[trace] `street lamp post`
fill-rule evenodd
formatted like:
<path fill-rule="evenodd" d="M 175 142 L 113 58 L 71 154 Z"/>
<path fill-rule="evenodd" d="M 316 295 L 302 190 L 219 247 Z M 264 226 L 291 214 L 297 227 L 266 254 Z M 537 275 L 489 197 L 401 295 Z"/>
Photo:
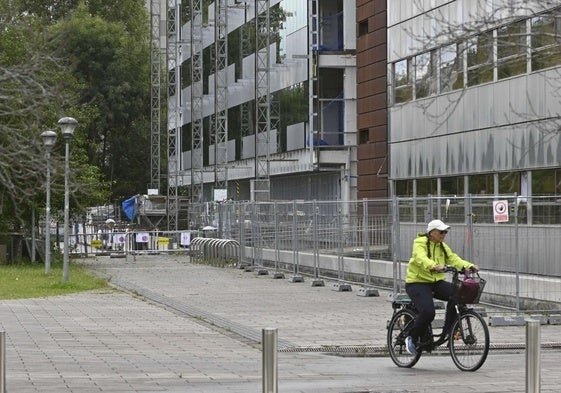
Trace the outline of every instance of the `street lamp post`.
<path fill-rule="evenodd" d="M 68 117 L 63 117 L 58 122 L 58 124 L 61 128 L 62 135 L 65 141 L 65 182 L 64 205 L 64 241 L 63 264 L 63 281 L 67 283 L 69 276 L 69 144 L 75 129 L 79 123 L 74 118 Z"/>
<path fill-rule="evenodd" d="M 46 213 L 45 219 L 46 223 L 45 228 L 45 274 L 50 274 L 51 265 L 50 240 L 50 190 L 51 186 L 50 181 L 50 153 L 51 149 L 55 143 L 57 138 L 57 134 L 53 130 L 48 130 L 41 133 L 46 152 L 46 166 L 47 164 L 46 173 Z"/>

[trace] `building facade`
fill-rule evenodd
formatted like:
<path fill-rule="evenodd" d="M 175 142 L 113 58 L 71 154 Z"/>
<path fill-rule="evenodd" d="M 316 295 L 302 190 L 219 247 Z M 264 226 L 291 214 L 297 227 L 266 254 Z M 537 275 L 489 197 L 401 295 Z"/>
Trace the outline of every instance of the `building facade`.
<path fill-rule="evenodd" d="M 358 198 L 385 198 L 389 197 L 388 188 L 388 169 L 389 165 L 388 156 L 387 69 L 387 16 L 385 0 L 357 0 L 357 125 L 359 134 L 358 141 Z"/>
<path fill-rule="evenodd" d="M 195 202 L 227 199 L 264 201 L 286 199 L 352 200 L 357 198 L 357 148 L 356 3 L 340 0 L 274 0 L 260 1 L 218 0 L 214 2 L 194 0 L 182 4 L 175 1 L 171 9 L 176 28 L 168 37 L 168 69 L 173 85 L 168 94 L 168 132 L 173 135 L 168 165 L 170 187 L 176 187 L 178 194 L 190 196 Z"/>
<path fill-rule="evenodd" d="M 559 93 L 561 57 L 561 5 L 559 1 L 504 1 L 448 0 L 428 1 L 388 0 L 388 33 L 389 117 L 390 130 L 389 139 L 390 164 L 389 175 L 396 195 L 407 196 L 485 194 L 489 195 L 518 194 L 527 214 L 528 223 L 559 223 L 559 209 L 556 201 L 561 189 L 561 146 L 560 133 L 561 97 Z M 548 196 L 543 201 L 536 196 Z"/>

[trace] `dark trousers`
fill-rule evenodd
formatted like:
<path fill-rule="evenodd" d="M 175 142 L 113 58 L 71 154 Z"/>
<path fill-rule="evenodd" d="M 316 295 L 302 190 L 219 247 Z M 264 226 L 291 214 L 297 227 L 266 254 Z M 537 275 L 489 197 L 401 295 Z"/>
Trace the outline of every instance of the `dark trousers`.
<path fill-rule="evenodd" d="M 451 326 L 457 315 L 455 307 L 456 303 L 449 299 L 453 292 L 453 287 L 451 283 L 443 280 L 432 283 L 414 283 L 406 284 L 405 288 L 407 293 L 412 300 L 418 312 L 413 327 L 410 332 L 413 342 L 417 342 L 419 338 L 424 334 L 435 317 L 435 308 L 433 298 L 439 299 L 447 302 L 444 330 L 447 334 L 450 332 Z"/>

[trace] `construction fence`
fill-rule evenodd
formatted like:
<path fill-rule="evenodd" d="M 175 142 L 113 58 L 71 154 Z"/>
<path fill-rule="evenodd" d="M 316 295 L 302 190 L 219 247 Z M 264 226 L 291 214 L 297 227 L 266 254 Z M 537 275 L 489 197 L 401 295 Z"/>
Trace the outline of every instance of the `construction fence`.
<path fill-rule="evenodd" d="M 411 254 L 412 241 L 420 233 L 425 232 L 427 221 L 440 218 L 452 227 L 445 242 L 463 258 L 479 265 L 487 273 L 495 278 L 488 283 L 488 290 L 495 288 L 498 295 L 515 297 L 517 305 L 525 297 L 557 302 L 561 301 L 561 264 L 557 261 L 561 251 L 561 202 L 553 198 L 522 197 L 515 194 L 495 196 L 488 195 L 382 199 L 345 202 L 340 201 L 238 202 L 208 203 L 191 206 L 189 220 L 196 228 L 213 227 L 217 238 L 236 240 L 240 244 L 239 263 L 287 270 L 295 274 L 304 273 L 319 277 L 334 277 L 341 281 L 358 282 L 365 285 L 385 283 L 400 291 L 407 262 Z"/>
<path fill-rule="evenodd" d="M 122 256 L 127 254 L 177 252 L 190 253 L 195 261 L 209 260 L 221 263 L 235 263 L 240 266 L 261 267 L 289 273 L 296 276 L 301 274 L 370 286 L 393 287 L 394 292 L 402 292 L 404 277 L 413 239 L 425 231 L 427 222 L 437 218 L 452 226 L 445 242 L 460 256 L 479 265 L 488 279 L 486 294 L 515 299 L 517 308 L 527 298 L 542 300 L 546 302 L 561 302 L 561 265 L 558 261 L 561 254 L 561 202 L 553 198 L 529 198 L 516 195 L 464 196 L 377 199 L 346 202 L 340 201 L 294 201 L 248 202 L 230 201 L 192 204 L 189 208 L 190 229 L 181 231 L 146 230 L 116 225 L 112 228 L 100 228 L 77 224 L 72 225 L 69 247 L 71 255 L 91 256 L 96 255 Z M 53 247 L 60 251 L 62 246 L 60 236 Z"/>

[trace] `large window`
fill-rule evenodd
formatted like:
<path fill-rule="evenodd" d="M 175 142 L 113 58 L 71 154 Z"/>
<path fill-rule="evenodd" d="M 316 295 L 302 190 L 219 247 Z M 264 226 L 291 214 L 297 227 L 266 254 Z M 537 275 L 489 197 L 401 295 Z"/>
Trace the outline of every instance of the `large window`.
<path fill-rule="evenodd" d="M 414 187 L 413 184 L 413 180 L 399 180 L 395 182 L 395 192 L 396 196 L 407 196 L 409 197 L 413 196 Z"/>
<path fill-rule="evenodd" d="M 521 176 L 520 172 L 511 172 L 507 173 L 499 173 L 499 194 L 512 194 L 516 193 L 521 194 Z"/>
<path fill-rule="evenodd" d="M 561 195 L 561 169 L 557 169 L 537 170 L 532 172 L 532 195 Z"/>
<path fill-rule="evenodd" d="M 446 92 L 462 88 L 464 84 L 463 69 L 463 64 L 459 49 L 461 49 L 457 43 L 440 48 L 440 92 Z"/>
<path fill-rule="evenodd" d="M 437 180 L 436 178 L 432 178 L 428 179 L 426 178 L 422 178 L 424 179 L 418 179 L 417 182 L 417 195 L 420 196 L 433 195 L 437 195 Z"/>
<path fill-rule="evenodd" d="M 393 75 L 394 77 L 394 103 L 400 103 L 412 100 L 413 89 L 412 89 L 411 66 L 411 59 L 405 59 L 394 63 Z"/>
<path fill-rule="evenodd" d="M 501 79 L 520 74 L 526 73 L 527 69 L 527 44 L 526 21 L 524 20 L 502 27 L 497 30 L 497 54 L 498 62 L 497 66 L 498 74 L 498 79 Z"/>
<path fill-rule="evenodd" d="M 436 55 L 434 51 L 424 53 L 415 57 L 415 96 L 417 99 L 436 94 L 436 71 L 435 63 Z"/>
<path fill-rule="evenodd" d="M 393 63 L 393 83 L 394 103 L 401 103 L 463 88 L 506 78 L 561 65 L 561 7 L 540 15 L 510 23 L 492 30 L 475 35 L 460 43 L 454 43 L 404 59 Z"/>
<path fill-rule="evenodd" d="M 468 77 L 467 82 L 468 86 L 471 86 L 493 81 L 493 72 L 494 68 L 493 63 L 493 37 L 492 30 L 471 38 L 467 42 L 467 53 Z"/>
<path fill-rule="evenodd" d="M 469 177 L 469 194 L 490 195 L 494 195 L 494 176 L 491 174 L 483 174 L 481 175 L 475 175 Z"/>
<path fill-rule="evenodd" d="M 561 64 L 561 55 L 560 51 L 561 37 L 561 19 L 560 10 L 532 18 L 531 21 L 531 34 L 532 56 L 532 70 L 538 70 Z"/>
<path fill-rule="evenodd" d="M 464 176 L 457 176 L 455 177 L 447 177 L 441 178 L 441 195 L 464 195 Z"/>

